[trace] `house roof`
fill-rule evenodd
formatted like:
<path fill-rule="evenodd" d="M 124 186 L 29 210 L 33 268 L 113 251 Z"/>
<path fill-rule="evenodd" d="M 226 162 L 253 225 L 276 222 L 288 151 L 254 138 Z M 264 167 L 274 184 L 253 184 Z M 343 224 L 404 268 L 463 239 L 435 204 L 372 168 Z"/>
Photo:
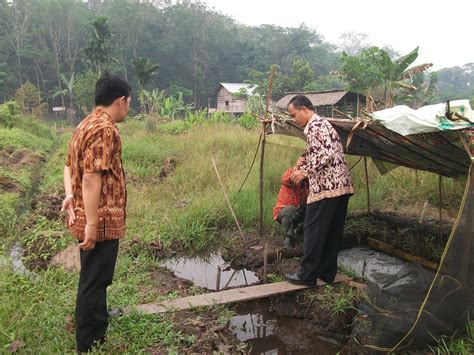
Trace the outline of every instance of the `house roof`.
<path fill-rule="evenodd" d="M 242 88 L 246 89 L 248 94 L 252 94 L 254 90 L 255 90 L 257 86 L 253 84 L 243 83 L 220 83 L 220 85 L 233 94 L 239 92 Z"/>
<path fill-rule="evenodd" d="M 286 110 L 290 100 L 297 95 L 304 95 L 309 98 L 314 106 L 333 105 L 340 101 L 348 92 L 344 90 L 330 90 L 332 91 L 308 92 L 290 92 L 288 93 L 276 103 L 276 106 L 281 109 Z"/>

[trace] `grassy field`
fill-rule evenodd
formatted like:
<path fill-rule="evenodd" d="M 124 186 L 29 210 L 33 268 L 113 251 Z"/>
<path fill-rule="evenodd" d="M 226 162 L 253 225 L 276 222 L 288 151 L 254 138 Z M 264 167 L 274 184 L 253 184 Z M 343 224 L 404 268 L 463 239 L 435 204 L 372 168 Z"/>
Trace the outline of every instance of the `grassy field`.
<path fill-rule="evenodd" d="M 155 124 L 131 119 L 120 126 L 123 145 L 123 158 L 128 180 L 127 235 L 122 243 L 113 285 L 109 289 L 109 304 L 113 308 L 153 301 L 158 298 L 175 297 L 174 293 L 157 295 L 150 291 L 156 286 L 153 274 L 158 269 L 157 260 L 145 247 L 150 243 L 160 241 L 166 250 L 176 253 L 198 253 L 228 245 L 230 241 L 221 237 L 220 230 L 234 228 L 235 224 L 212 164 L 214 159 L 236 215 L 245 232 L 254 232 L 258 225 L 259 188 L 258 183 L 258 159 L 245 185 L 238 191 L 251 165 L 259 138 L 259 127 L 245 128 L 239 125 L 221 121 L 204 124 L 178 123 Z M 60 232 L 65 230 L 59 219 L 46 219 L 41 211 L 31 208 L 31 202 L 41 195 L 62 197 L 62 172 L 69 132 L 59 134 L 36 122 L 35 132 L 27 132 L 19 128 L 0 128 L 0 149 L 5 150 L 9 145 L 41 157 L 19 168 L 15 165 L 2 165 L 0 177 L 11 179 L 19 188 L 0 192 L 1 261 L 5 259 L 10 247 L 17 241 L 39 254 L 29 256 L 47 260 L 73 239 L 43 232 Z M 27 275 L 14 274 L 5 267 L 0 267 L 0 349 L 32 353 L 72 352 L 74 348 L 73 313 L 78 274 L 67 272 L 60 268 L 37 269 Z M 373 208 L 403 210 L 409 206 L 418 211 L 426 200 L 436 208 L 438 201 L 438 177 L 433 174 L 399 168 L 384 176 L 378 174 L 373 164 L 369 163 L 371 202 Z M 107 352 L 140 352 L 157 345 L 170 351 L 193 341 L 192 337 L 176 331 L 173 320 L 167 317 L 134 316 L 112 321 L 109 331 L 109 341 L 101 350 Z M 303 150 L 304 141 L 286 136 L 269 136 L 265 150 L 264 227 L 267 233 L 273 233 L 277 227 L 270 216 L 280 185 L 281 173 L 294 163 Z M 360 163 L 351 171 L 357 191 L 350 201 L 349 211 L 364 210 L 366 205 L 364 166 Z M 464 183 L 444 178 L 444 213 L 455 216 Z M 357 162 L 358 157 L 348 157 L 350 167 Z M 472 337 L 464 342 L 472 345 Z"/>

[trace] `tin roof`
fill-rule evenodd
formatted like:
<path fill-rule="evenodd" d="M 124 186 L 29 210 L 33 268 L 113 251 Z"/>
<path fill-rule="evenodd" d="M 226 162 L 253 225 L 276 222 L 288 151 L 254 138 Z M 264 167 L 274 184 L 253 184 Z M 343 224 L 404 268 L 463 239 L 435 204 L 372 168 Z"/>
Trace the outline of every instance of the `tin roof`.
<path fill-rule="evenodd" d="M 242 89 L 246 89 L 248 94 L 252 94 L 255 89 L 256 89 L 256 85 L 252 84 L 244 83 L 220 83 L 221 87 L 222 86 L 232 94 L 237 93 Z"/>
<path fill-rule="evenodd" d="M 310 92 L 292 92 L 288 93 L 276 103 L 276 106 L 281 109 L 286 110 L 289 102 L 294 96 L 299 95 L 304 95 L 309 98 L 314 106 L 333 105 L 340 101 L 348 92 L 344 90 L 330 90 L 332 91 Z"/>

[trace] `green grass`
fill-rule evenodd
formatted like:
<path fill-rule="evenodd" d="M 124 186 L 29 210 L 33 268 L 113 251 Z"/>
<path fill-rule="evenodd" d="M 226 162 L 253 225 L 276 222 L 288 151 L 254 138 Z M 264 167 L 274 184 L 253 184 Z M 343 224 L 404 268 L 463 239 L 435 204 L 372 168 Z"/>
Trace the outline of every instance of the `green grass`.
<path fill-rule="evenodd" d="M 159 240 L 167 247 L 194 253 L 215 248 L 230 241 L 220 238 L 220 230 L 234 227 L 235 223 L 227 204 L 211 160 L 214 159 L 235 213 L 245 232 L 253 232 L 258 225 L 259 205 L 259 154 L 249 178 L 239 193 L 238 191 L 252 163 L 259 137 L 260 129 L 219 122 L 228 120 L 223 117 L 210 122 L 195 123 L 186 129 L 176 132 L 172 128 L 147 130 L 146 123 L 134 120 L 119 125 L 123 144 L 123 159 L 128 181 L 127 235 L 122 244 L 113 284 L 109 289 L 109 304 L 111 308 L 150 302 L 173 296 L 173 294 L 158 294 L 154 290 L 157 262 L 146 249 L 135 248 L 133 253 L 128 253 L 132 240 L 140 241 L 140 245 Z M 0 268 L 0 320 L 0 349 L 6 350 L 15 339 L 25 344 L 18 351 L 28 353 L 61 353 L 75 351 L 74 333 L 71 329 L 78 274 L 66 272 L 59 268 L 50 268 L 44 271 L 37 270 L 36 278 L 16 275 Z M 108 334 L 110 340 L 99 350 L 106 353 L 126 352 L 135 353 L 158 347 L 172 352 L 194 339 L 176 331 L 172 320 L 165 316 L 143 316 L 133 315 L 112 320 Z M 399 168 L 384 176 L 380 176 L 373 165 L 369 163 L 371 202 L 373 208 L 396 207 L 428 201 L 437 204 L 438 179 L 436 175 Z M 64 134 L 59 140 L 29 134 L 19 129 L 0 129 L 0 141 L 22 149 L 34 149 L 47 156 L 48 160 L 42 167 L 40 191 L 62 195 L 62 176 L 69 134 Z M 59 222 L 47 222 L 33 215 L 18 215 L 18 209 L 21 199 L 20 194 L 0 193 L 0 224 L 5 236 L 15 239 L 21 238 L 25 244 L 38 242 L 49 243 L 46 249 L 38 249 L 39 257 L 50 258 L 52 253 L 62 248 L 66 239 L 42 238 L 38 231 L 63 229 Z M 271 214 L 280 186 L 281 175 L 303 153 L 304 143 L 301 139 L 283 136 L 268 136 L 265 148 L 264 181 L 264 228 L 271 233 L 276 227 Z M 357 191 L 350 201 L 350 210 L 365 210 L 366 200 L 363 164 L 359 164 L 351 171 Z M 328 290 L 321 296 L 329 311 L 335 314 L 347 311 L 352 303 L 351 292 L 339 291 L 337 298 Z M 464 184 L 444 178 L 444 208 L 452 213 L 456 211 Z M 160 179 L 161 167 L 168 158 L 174 158 L 177 164 L 167 177 Z M 32 186 L 28 182 L 29 175 L 19 171 L 7 171 L 10 176 L 25 186 Z M 348 157 L 350 166 L 358 159 Z M 0 252 L 5 255 L 8 249 L 1 248 Z M 30 228 L 24 228 L 26 220 Z"/>
<path fill-rule="evenodd" d="M 45 153 L 50 150 L 53 144 L 51 137 L 42 137 L 29 133 L 24 130 L 17 128 L 0 128 L 0 149 L 8 146 L 12 146 L 18 149 L 23 148 L 28 148 L 37 151 L 41 153 Z"/>
<path fill-rule="evenodd" d="M 466 331 L 464 337 L 447 337 L 443 336 L 438 339 L 435 339 L 437 344 L 436 346 L 430 346 L 429 348 L 433 354 L 441 355 L 458 354 L 466 355 L 474 353 L 474 322 L 470 321 L 466 326 Z"/>
<path fill-rule="evenodd" d="M 344 313 L 351 309 L 354 309 L 354 304 L 356 300 L 356 296 L 352 288 L 344 284 L 340 285 L 342 286 L 337 286 L 337 290 L 333 285 L 326 285 L 322 292 L 314 293 L 316 292 L 309 291 L 305 293 L 306 297 L 313 301 L 313 300 L 317 301 L 320 307 L 330 313 L 334 316 Z"/>

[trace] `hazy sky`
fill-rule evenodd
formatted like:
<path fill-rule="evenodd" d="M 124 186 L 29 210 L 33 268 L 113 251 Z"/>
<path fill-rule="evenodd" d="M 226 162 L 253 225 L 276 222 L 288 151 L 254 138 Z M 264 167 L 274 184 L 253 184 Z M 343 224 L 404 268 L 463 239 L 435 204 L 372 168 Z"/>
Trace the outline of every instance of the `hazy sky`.
<path fill-rule="evenodd" d="M 315 0 L 202 0 L 212 8 L 233 18 L 240 23 L 247 25 L 273 24 L 285 27 L 297 27 L 303 23 L 314 29 L 327 41 L 336 44 L 342 32 L 363 32 L 369 36 L 368 43 L 380 46 L 389 45 L 402 54 L 406 54 L 419 45 L 419 56 L 415 64 L 430 62 L 434 64 L 433 69 L 463 65 L 474 61 L 474 0 L 429 1 L 425 0 L 393 0 L 389 1 L 363 0 L 354 1 L 344 0 L 331 0 L 327 1 Z"/>

